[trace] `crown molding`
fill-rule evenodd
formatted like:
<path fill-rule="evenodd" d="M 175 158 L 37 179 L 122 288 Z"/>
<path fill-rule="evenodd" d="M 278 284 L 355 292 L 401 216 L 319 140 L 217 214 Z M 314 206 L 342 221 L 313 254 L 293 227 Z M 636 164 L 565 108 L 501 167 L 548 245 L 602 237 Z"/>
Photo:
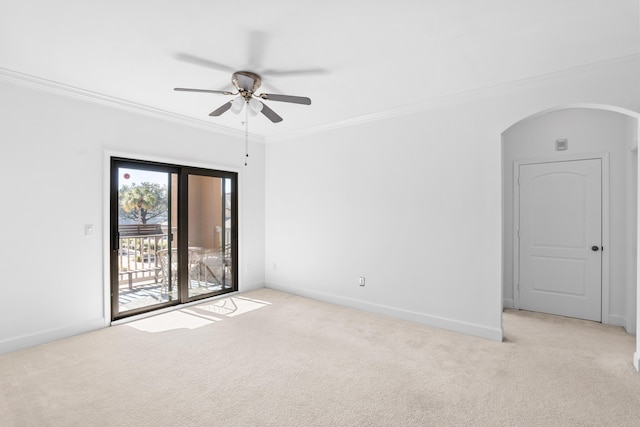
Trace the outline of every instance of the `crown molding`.
<path fill-rule="evenodd" d="M 632 67 L 640 70 L 640 52 L 631 55 L 579 66 L 541 75 L 525 78 L 501 84 L 442 96 L 372 114 L 363 115 L 323 125 L 289 131 L 278 134 L 264 136 L 250 133 L 249 137 L 253 141 L 262 143 L 284 141 L 339 129 L 417 113 L 473 101 L 511 91 L 517 88 L 537 84 L 541 81 L 568 77 L 578 73 L 620 69 Z M 86 90 L 0 67 L 0 81 L 99 104 L 126 111 L 144 115 L 204 130 L 237 138 L 244 138 L 244 131 L 221 126 L 207 121 L 182 115 Z"/>
<path fill-rule="evenodd" d="M 592 72 L 630 68 L 640 70 L 640 52 L 630 55 L 574 67 L 540 75 L 520 79 L 496 85 L 455 93 L 433 98 L 416 103 L 376 113 L 354 117 L 349 119 L 318 126 L 288 132 L 266 137 L 266 143 L 284 141 L 353 126 L 417 113 L 445 107 L 458 105 L 512 91 L 517 88 L 538 84 L 542 81 L 569 77 L 578 73 Z"/>
<path fill-rule="evenodd" d="M 0 67 L 0 81 L 29 88 L 98 104 L 163 120 L 237 138 L 244 138 L 245 134 L 243 130 L 233 129 L 190 117 L 129 101 L 82 89 L 68 85 Z M 249 133 L 250 140 L 264 143 L 264 136 Z"/>

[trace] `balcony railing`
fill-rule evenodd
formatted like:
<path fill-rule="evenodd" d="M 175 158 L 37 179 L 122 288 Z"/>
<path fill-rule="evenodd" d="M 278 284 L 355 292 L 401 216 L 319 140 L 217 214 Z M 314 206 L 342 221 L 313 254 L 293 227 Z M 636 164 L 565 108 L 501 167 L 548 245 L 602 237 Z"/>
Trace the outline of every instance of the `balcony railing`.
<path fill-rule="evenodd" d="M 175 243 L 177 234 L 176 228 L 172 228 L 171 232 L 173 239 L 169 240 L 169 233 L 167 229 L 155 224 L 136 225 L 119 225 L 119 247 L 118 256 L 119 278 L 119 287 L 131 290 L 137 287 L 160 283 L 167 285 L 171 275 L 171 284 L 175 285 L 177 278 L 177 259 Z M 189 247 L 188 265 L 189 275 L 189 280 L 198 286 L 218 286 L 227 287 L 232 285 L 232 276 L 231 245 L 227 244 L 223 249 L 208 249 L 197 247 Z M 170 266 L 167 258 L 168 252 L 173 254 Z"/>
<path fill-rule="evenodd" d="M 127 285 L 131 290 L 134 284 L 142 282 L 151 282 L 158 283 L 162 278 L 162 271 L 161 264 L 156 255 L 158 250 L 170 248 L 168 230 L 164 229 L 158 224 L 119 225 L 119 250 L 118 254 L 119 278 L 119 285 Z"/>

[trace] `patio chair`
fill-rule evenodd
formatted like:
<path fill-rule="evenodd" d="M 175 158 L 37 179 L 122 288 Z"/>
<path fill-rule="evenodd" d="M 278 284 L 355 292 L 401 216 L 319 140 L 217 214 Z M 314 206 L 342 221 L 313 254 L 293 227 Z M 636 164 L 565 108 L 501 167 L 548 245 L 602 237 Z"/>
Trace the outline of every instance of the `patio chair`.
<path fill-rule="evenodd" d="M 161 292 L 166 288 L 169 289 L 169 272 L 171 277 L 171 291 L 177 286 L 178 270 L 178 257 L 177 248 L 172 248 L 170 252 L 167 249 L 157 250 L 156 255 L 160 265 L 162 277 Z M 201 286 L 203 278 L 205 278 L 204 282 L 206 283 L 206 266 L 203 262 L 202 248 L 189 248 L 188 253 L 189 287 L 194 286 L 197 282 L 197 286 Z M 171 259 L 169 263 L 169 252 Z"/>
<path fill-rule="evenodd" d="M 219 250 L 217 251 L 207 251 L 205 255 L 201 260 L 201 267 L 203 271 L 204 280 L 207 286 L 212 278 L 212 281 L 223 289 L 229 286 L 227 282 L 228 278 L 231 278 L 231 256 L 230 245 L 228 245 L 223 252 Z"/>
<path fill-rule="evenodd" d="M 159 250 L 155 253 L 160 265 L 162 277 L 161 286 L 161 294 L 166 287 L 168 293 L 169 289 L 173 289 L 177 285 L 178 265 L 177 249 L 174 248 L 170 250 L 164 249 Z M 169 286 L 169 278 L 171 278 L 171 286 Z M 168 258 L 170 253 L 170 259 Z"/>

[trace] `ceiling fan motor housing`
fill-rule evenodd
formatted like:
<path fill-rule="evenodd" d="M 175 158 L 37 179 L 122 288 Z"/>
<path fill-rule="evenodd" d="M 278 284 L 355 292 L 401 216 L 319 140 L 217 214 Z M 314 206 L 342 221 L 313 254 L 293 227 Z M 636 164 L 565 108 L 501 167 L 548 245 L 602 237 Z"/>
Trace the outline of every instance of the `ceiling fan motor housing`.
<path fill-rule="evenodd" d="M 248 98 L 261 86 L 261 77 L 257 74 L 252 72 L 246 71 L 238 71 L 233 73 L 232 78 L 232 83 L 238 90 L 243 97 Z"/>

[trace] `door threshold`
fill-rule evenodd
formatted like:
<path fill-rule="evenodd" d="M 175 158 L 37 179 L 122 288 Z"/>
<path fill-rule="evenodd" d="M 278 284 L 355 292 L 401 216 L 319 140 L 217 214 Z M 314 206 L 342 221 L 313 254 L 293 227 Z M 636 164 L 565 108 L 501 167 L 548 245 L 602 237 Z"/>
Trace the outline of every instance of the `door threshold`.
<path fill-rule="evenodd" d="M 194 301 L 176 305 L 131 316 L 116 320 L 111 321 L 109 326 L 115 326 L 147 318 L 193 306 L 217 300 L 238 294 L 240 291 L 234 291 L 223 294 L 201 299 Z"/>

